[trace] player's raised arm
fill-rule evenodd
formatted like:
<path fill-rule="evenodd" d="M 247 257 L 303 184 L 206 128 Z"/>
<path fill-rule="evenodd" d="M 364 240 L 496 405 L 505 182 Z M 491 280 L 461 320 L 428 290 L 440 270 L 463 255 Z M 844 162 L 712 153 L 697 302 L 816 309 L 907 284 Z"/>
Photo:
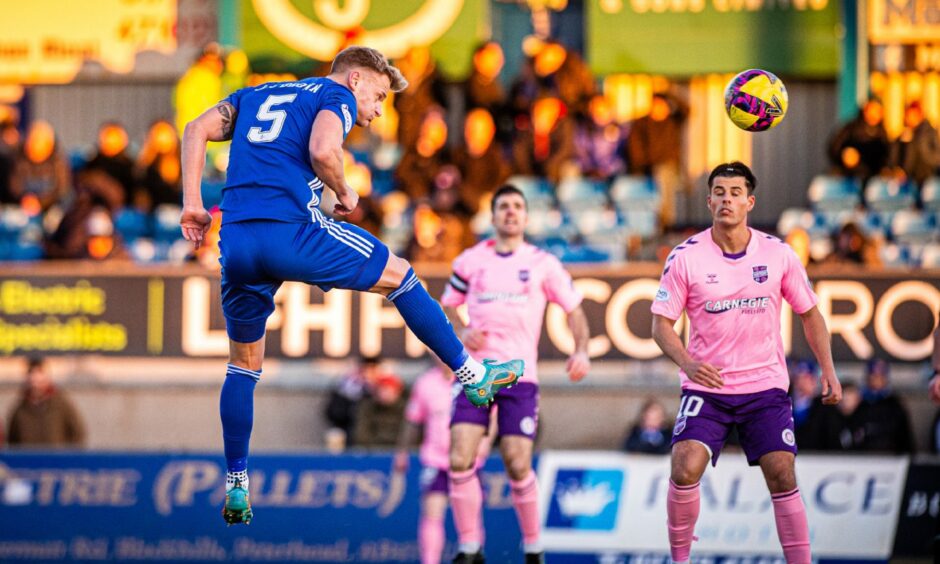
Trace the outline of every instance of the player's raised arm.
<path fill-rule="evenodd" d="M 183 197 L 183 208 L 180 220 L 181 230 L 185 239 L 192 242 L 198 250 L 211 223 L 211 217 L 204 208 L 201 193 L 201 180 L 205 165 L 207 141 L 226 141 L 232 138 L 237 111 L 229 101 L 222 101 L 187 124 L 184 129 L 181 148 Z"/>
<path fill-rule="evenodd" d="M 334 192 L 339 202 L 334 209 L 334 213 L 346 215 L 352 212 L 358 204 L 358 194 L 346 183 L 343 166 L 343 151 L 342 146 L 344 139 L 343 123 L 335 113 L 328 111 L 320 111 L 315 119 L 312 127 L 309 145 L 310 158 L 312 166 L 319 179 Z"/>

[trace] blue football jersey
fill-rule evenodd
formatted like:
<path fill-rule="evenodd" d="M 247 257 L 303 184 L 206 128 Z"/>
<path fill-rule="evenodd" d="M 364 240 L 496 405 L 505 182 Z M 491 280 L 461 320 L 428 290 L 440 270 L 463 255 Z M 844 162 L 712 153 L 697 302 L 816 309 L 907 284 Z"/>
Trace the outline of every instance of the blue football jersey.
<path fill-rule="evenodd" d="M 223 223 L 260 219 L 290 222 L 310 222 L 316 220 L 313 211 L 319 204 L 324 184 L 317 177 L 310 160 L 309 146 L 312 124 L 320 111 L 333 111 L 343 123 L 344 139 L 355 123 L 356 103 L 353 93 L 347 88 L 327 78 L 317 77 L 294 82 L 269 83 L 236 91 L 226 99 L 238 111 L 231 143 L 227 178 L 222 197 Z"/>

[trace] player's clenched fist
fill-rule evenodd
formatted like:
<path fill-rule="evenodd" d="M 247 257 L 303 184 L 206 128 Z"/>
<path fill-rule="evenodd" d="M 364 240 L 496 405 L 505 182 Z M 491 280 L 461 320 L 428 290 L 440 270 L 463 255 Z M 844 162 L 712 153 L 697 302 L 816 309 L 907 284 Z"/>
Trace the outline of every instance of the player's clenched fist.
<path fill-rule="evenodd" d="M 821 378 L 822 384 L 822 403 L 829 405 L 833 405 L 840 402 L 842 398 L 842 387 L 835 374 L 831 373 L 828 374 L 824 373 Z"/>
<path fill-rule="evenodd" d="M 590 360 L 586 352 L 576 352 L 567 359 L 566 366 L 566 371 L 571 382 L 578 382 L 586 376 L 590 368 Z"/>
<path fill-rule="evenodd" d="M 719 389 L 723 386 L 724 382 L 719 369 L 708 363 L 704 362 L 697 362 L 693 361 L 687 365 L 682 367 L 689 379 L 698 384 L 711 388 Z"/>
<path fill-rule="evenodd" d="M 334 213 L 341 215 L 348 215 L 358 206 L 359 196 L 352 188 L 347 187 L 346 191 L 342 194 L 338 194 L 337 197 L 339 201 L 334 208 Z"/>

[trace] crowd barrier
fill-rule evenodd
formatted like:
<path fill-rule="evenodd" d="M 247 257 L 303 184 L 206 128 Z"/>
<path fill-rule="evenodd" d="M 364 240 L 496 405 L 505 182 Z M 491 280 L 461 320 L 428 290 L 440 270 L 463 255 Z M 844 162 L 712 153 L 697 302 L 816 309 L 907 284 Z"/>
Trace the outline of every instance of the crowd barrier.
<path fill-rule="evenodd" d="M 415 458 L 408 473 L 400 480 L 390 471 L 392 460 L 388 454 L 346 454 L 257 455 L 252 457 L 251 484 L 256 517 L 249 526 L 225 527 L 219 512 L 224 494 L 224 467 L 220 456 L 207 454 L 61 453 L 6 452 L 0 455 L 0 562 L 220 562 L 416 562 L 420 470 Z M 537 458 L 545 545 L 549 562 L 668 563 L 665 505 L 669 467 L 668 457 L 628 455 L 610 452 L 545 451 Z M 928 558 L 940 500 L 940 462 L 902 457 L 845 457 L 805 455 L 798 459 L 798 480 L 808 511 L 814 555 L 819 562 L 886 562 L 892 554 Z M 771 504 L 759 469 L 748 468 L 741 454 L 724 453 L 717 469 L 707 471 L 702 483 L 702 508 L 694 551 L 697 563 L 783 562 L 775 530 Z M 520 538 L 501 461 L 493 456 L 480 473 L 485 492 L 486 551 L 491 562 L 520 561 Z M 455 533 L 448 517 L 448 551 L 454 551 Z"/>

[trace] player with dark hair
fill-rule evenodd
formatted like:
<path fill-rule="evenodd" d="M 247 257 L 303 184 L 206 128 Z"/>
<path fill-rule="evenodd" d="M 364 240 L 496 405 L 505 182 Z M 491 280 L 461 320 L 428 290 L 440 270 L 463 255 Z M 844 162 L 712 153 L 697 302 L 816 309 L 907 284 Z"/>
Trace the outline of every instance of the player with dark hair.
<path fill-rule="evenodd" d="M 672 439 L 672 469 L 667 500 L 668 534 L 673 562 L 688 562 L 695 524 L 699 513 L 699 482 L 710 460 L 714 466 L 729 432 L 736 426 L 749 465 L 760 465 L 771 494 L 778 534 L 787 563 L 810 563 L 811 559 L 806 511 L 795 479 L 796 446 L 791 404 L 787 395 L 789 380 L 780 329 L 782 300 L 786 300 L 801 318 L 806 338 L 821 368 L 824 404 L 839 403 L 842 393 L 832 361 L 830 336 L 805 270 L 793 250 L 781 240 L 748 227 L 748 214 L 755 205 L 756 178 L 746 165 L 736 161 L 717 166 L 709 175 L 707 203 L 714 225 L 677 246 L 668 257 L 653 305 L 653 337 L 665 354 L 679 366 L 682 394 Z M 691 323 L 688 349 L 673 327 L 684 309 Z"/>
<path fill-rule="evenodd" d="M 526 562 L 541 562 L 543 558 L 540 540 L 540 520 L 536 475 L 532 468 L 532 453 L 538 422 L 537 349 L 547 302 L 557 303 L 566 313 L 568 325 L 573 335 L 574 346 L 566 365 L 568 376 L 574 382 L 580 381 L 591 367 L 587 351 L 589 336 L 588 322 L 581 306 L 582 296 L 574 289 L 571 277 L 557 258 L 524 241 L 524 233 L 528 218 L 526 199 L 516 186 L 506 185 L 496 191 L 491 202 L 495 236 L 463 252 L 453 263 L 453 273 L 441 301 L 456 324 L 462 325 L 455 308 L 466 303 L 469 322 L 461 334 L 468 348 L 482 357 L 500 357 L 510 352 L 521 355 L 528 368 L 525 375 L 514 388 L 501 393 L 495 399 L 499 445 L 509 479 L 511 496 L 521 528 Z M 483 561 L 481 520 L 482 496 L 474 465 L 476 453 L 489 425 L 489 413 L 472 406 L 463 395 L 455 399 L 451 428 L 449 489 L 459 544 L 455 563 L 478 563 Z"/>
<path fill-rule="evenodd" d="M 203 206 L 200 190 L 207 141 L 231 140 L 230 159 L 221 207 L 223 213 L 220 244 L 222 272 L 222 306 L 230 343 L 230 358 L 220 401 L 227 472 L 224 518 L 228 524 L 248 523 L 252 517 L 248 494 L 247 455 L 253 417 L 253 390 L 261 375 L 266 320 L 274 310 L 273 296 L 284 280 L 301 281 L 324 289 L 341 288 L 383 294 L 394 304 L 410 329 L 456 374 L 474 405 L 490 404 L 496 391 L 515 382 L 525 369 L 521 361 L 479 363 L 468 354 L 437 302 L 430 297 L 407 261 L 392 254 L 384 244 L 363 229 L 325 217 L 319 208 L 324 185 L 334 192 L 338 201 L 332 213 L 347 216 L 358 204 L 358 194 L 345 182 L 342 145 L 354 123 L 366 128 L 379 115 L 389 91 L 402 91 L 408 83 L 378 50 L 354 45 L 337 54 L 329 75 L 290 82 L 269 83 L 237 91 L 186 125 L 182 143 L 184 204 L 180 222 L 184 237 L 199 248 L 209 227 L 211 218 Z"/>

